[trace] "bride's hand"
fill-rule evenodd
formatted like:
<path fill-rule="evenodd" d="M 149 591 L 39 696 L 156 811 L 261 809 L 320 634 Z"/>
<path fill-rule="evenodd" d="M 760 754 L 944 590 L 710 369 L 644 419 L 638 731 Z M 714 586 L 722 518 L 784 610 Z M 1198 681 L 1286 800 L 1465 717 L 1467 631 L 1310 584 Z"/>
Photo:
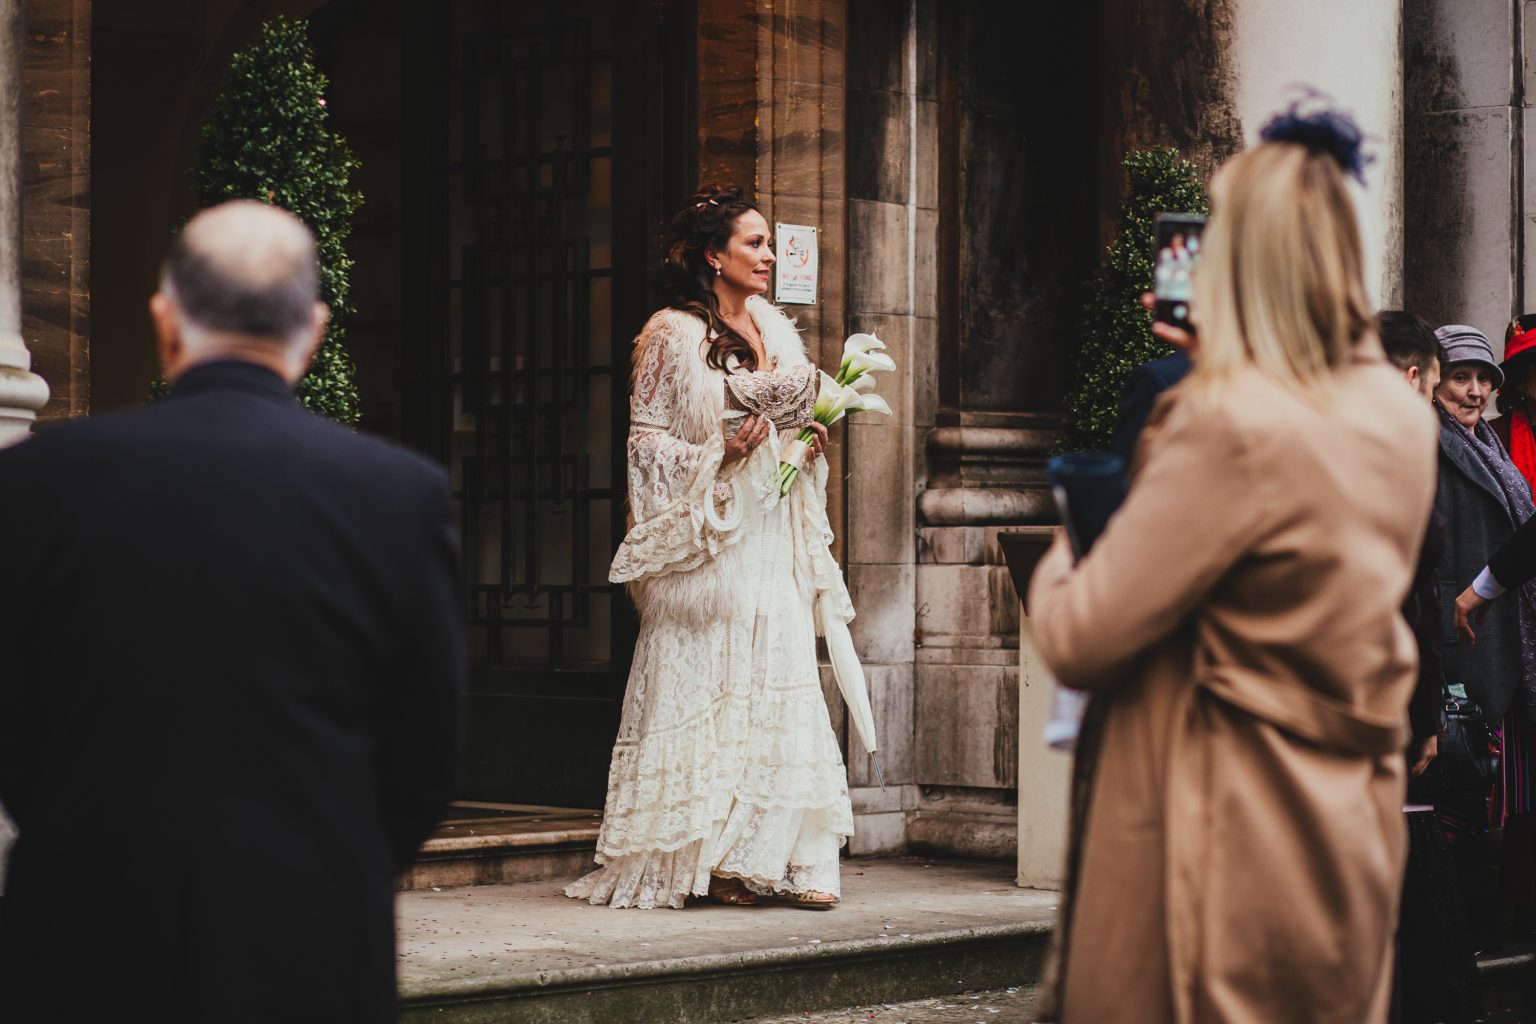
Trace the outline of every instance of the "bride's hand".
<path fill-rule="evenodd" d="M 724 447 L 724 455 L 721 463 L 722 467 L 730 465 L 747 457 L 765 440 L 772 425 L 767 418 L 753 414 L 745 417 L 734 436 L 726 441 Z"/>
<path fill-rule="evenodd" d="M 829 438 L 829 431 L 825 425 L 813 421 L 809 426 L 814 435 L 811 442 L 812 452 L 812 459 L 823 457 Z"/>

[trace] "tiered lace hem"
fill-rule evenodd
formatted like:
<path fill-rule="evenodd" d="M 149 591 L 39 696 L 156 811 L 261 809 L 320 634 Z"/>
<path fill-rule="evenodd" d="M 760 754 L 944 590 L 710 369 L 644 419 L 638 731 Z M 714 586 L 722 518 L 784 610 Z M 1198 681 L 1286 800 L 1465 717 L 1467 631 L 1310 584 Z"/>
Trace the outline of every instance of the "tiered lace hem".
<path fill-rule="evenodd" d="M 815 809 L 755 806 L 737 801 L 723 820 L 713 823 L 707 833 L 673 850 L 654 850 L 612 858 L 599 854 L 600 867 L 567 887 L 564 895 L 617 909 L 682 908 L 689 898 L 707 895 L 711 875 L 741 879 L 749 889 L 762 894 L 792 894 L 816 891 L 840 895 L 838 851 L 852 831 L 851 816 L 837 805 Z"/>

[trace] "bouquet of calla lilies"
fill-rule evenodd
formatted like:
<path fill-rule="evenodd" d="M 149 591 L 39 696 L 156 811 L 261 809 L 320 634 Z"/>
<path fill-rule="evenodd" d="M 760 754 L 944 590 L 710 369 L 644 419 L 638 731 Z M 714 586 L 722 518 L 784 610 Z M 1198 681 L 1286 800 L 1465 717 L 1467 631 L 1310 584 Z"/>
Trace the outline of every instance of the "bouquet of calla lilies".
<path fill-rule="evenodd" d="M 886 402 L 873 392 L 875 381 L 873 371 L 895 371 L 894 359 L 884 353 L 885 344 L 872 334 L 858 333 L 846 339 L 841 363 L 836 377 L 820 372 L 820 389 L 814 406 L 813 419 L 819 424 L 830 426 L 851 412 L 864 411 L 891 415 L 892 411 Z M 810 447 L 815 433 L 807 426 L 786 449 L 786 458 L 778 466 L 780 494 L 787 494 L 800 472 L 799 461 Z"/>

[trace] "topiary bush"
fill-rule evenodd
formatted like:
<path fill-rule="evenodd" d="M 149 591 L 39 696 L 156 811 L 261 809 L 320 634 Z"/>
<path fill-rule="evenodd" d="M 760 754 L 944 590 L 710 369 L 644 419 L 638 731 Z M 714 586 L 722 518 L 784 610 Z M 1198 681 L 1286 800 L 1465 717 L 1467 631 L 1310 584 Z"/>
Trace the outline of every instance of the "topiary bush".
<path fill-rule="evenodd" d="M 296 394 L 305 407 L 348 425 L 356 425 L 361 415 L 353 363 L 344 345 L 351 261 L 344 246 L 363 195 L 349 186 L 351 173 L 359 164 L 344 140 L 326 127 L 325 77 L 316 69 L 306 23 L 281 17 L 264 25 L 258 42 L 234 55 L 225 82 L 202 129 L 193 172 L 195 195 L 202 208 L 233 199 L 253 199 L 285 208 L 301 218 L 316 236 L 322 299 L 332 310 L 328 332 Z"/>
<path fill-rule="evenodd" d="M 1060 451 L 1106 450 L 1113 437 L 1121 394 L 1132 370 L 1140 364 L 1171 354 L 1174 349 L 1151 334 L 1151 313 L 1140 304 L 1140 295 L 1152 288 L 1153 272 L 1154 217 L 1160 212 L 1208 214 L 1208 196 L 1194 166 L 1169 147 L 1133 152 L 1123 161 L 1129 182 L 1120 206 L 1120 227 L 1089 287 L 1089 298 L 1078 321 L 1074 382 L 1068 398 Z"/>

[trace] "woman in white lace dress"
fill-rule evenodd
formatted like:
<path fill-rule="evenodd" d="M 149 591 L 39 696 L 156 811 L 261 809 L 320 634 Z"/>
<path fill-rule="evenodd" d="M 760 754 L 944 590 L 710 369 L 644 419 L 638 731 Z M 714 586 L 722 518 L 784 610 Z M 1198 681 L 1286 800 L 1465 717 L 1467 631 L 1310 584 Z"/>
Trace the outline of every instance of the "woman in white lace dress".
<path fill-rule="evenodd" d="M 810 466 L 784 498 L 778 494 L 777 466 L 797 431 L 809 423 L 818 377 L 791 322 L 764 298 L 773 259 L 767 221 L 734 187 L 708 186 L 674 217 L 663 282 L 674 295 L 673 306 L 654 314 L 635 343 L 628 462 L 631 527 L 615 558 L 609 579 L 628 584 L 642 622 L 613 758 L 595 871 L 569 886 L 566 895 L 613 907 L 681 907 L 693 896 L 746 905 L 771 894 L 813 907 L 832 907 L 839 899 L 839 849 L 853 830 L 846 774 L 820 686 L 815 643 L 817 614 L 852 619 L 853 609 L 829 545 L 832 537 L 825 510 L 824 429 L 819 427 Z"/>

